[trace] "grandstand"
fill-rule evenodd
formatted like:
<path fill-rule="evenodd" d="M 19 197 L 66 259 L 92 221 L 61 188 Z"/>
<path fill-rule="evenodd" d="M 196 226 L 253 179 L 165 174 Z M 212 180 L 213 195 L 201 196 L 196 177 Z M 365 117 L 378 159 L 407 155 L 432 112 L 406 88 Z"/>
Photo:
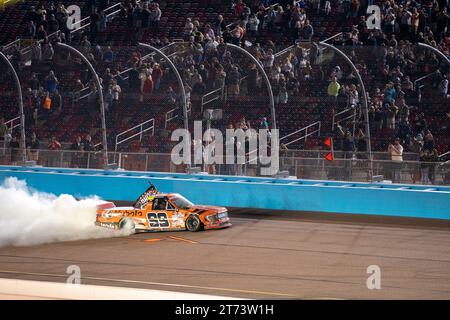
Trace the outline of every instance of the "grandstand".
<path fill-rule="evenodd" d="M 27 141 L 36 133 L 40 152 L 37 162 L 44 165 L 80 166 L 81 162 L 72 160 L 82 152 L 90 152 L 93 156 L 81 166 L 100 167 L 106 163 L 96 152 L 103 148 L 99 94 L 101 89 L 105 100 L 107 149 L 120 152 L 120 158 L 125 169 L 144 170 L 181 171 L 185 169 L 171 165 L 168 156 L 174 144 L 170 139 L 171 131 L 185 126 L 184 117 L 186 112 L 190 131 L 194 120 L 203 120 L 205 109 L 221 109 L 222 117 L 211 122 L 212 126 L 222 130 L 231 125 L 236 128 L 272 128 L 275 121 L 283 144 L 282 169 L 302 178 L 367 180 L 378 174 L 392 180 L 390 145 L 398 136 L 404 152 L 401 182 L 426 183 L 448 183 L 448 162 L 450 105 L 448 89 L 449 64 L 431 49 L 420 47 L 418 42 L 427 44 L 449 57 L 448 1 L 374 1 L 381 9 L 381 30 L 368 30 L 366 20 L 370 19 L 365 1 L 330 1 L 331 9 L 327 9 L 325 1 L 266 1 L 250 0 L 224 1 L 218 0 L 90 1 L 19 1 L 5 4 L 0 15 L 0 45 L 19 75 L 23 94 Z M 2 63 L 0 105 L 0 116 L 4 119 L 3 132 L 4 149 L 0 157 L 2 164 L 17 163 L 18 159 L 9 143 L 11 136 L 19 136 L 20 122 L 17 92 L 6 64 Z M 87 57 L 102 80 L 102 89 L 97 87 L 86 64 L 72 53 L 57 47 L 56 42 L 64 42 L 77 49 Z M 361 84 L 349 63 L 334 51 L 320 45 L 323 40 L 347 54 L 360 74 L 368 96 L 367 107 Z M 322 159 L 324 137 L 334 138 L 335 163 L 331 164 Z M 67 22 L 73 15 L 66 10 L 70 5 L 80 6 L 81 20 L 72 31 L 68 29 Z M 368 144 L 375 161 L 375 171 L 368 176 Z M 330 83 L 335 76 L 339 87 L 335 96 L 330 94 Z M 157 47 L 165 56 L 139 46 L 139 42 Z M 167 58 L 174 64 L 183 81 L 182 88 Z M 60 147 L 50 143 L 52 136 L 61 143 L 61 149 L 73 152 L 57 153 Z M 365 126 L 364 107 L 367 108 L 370 133 Z M 119 154 L 110 154 L 108 162 L 117 162 Z M 257 176 L 258 170 L 249 166 L 247 174 Z M 181 96 L 183 89 L 187 93 L 186 111 Z M 247 54 L 226 44 L 241 46 Z M 270 80 L 270 88 L 264 81 L 264 72 Z M 275 114 L 271 106 L 271 94 L 274 98 Z M 335 174 L 336 168 L 344 168 L 343 173 Z M 50 108 L 44 107 L 51 98 Z M 259 65 L 255 64 L 249 55 L 255 58 Z M 57 154 L 57 161 L 49 159 Z"/>

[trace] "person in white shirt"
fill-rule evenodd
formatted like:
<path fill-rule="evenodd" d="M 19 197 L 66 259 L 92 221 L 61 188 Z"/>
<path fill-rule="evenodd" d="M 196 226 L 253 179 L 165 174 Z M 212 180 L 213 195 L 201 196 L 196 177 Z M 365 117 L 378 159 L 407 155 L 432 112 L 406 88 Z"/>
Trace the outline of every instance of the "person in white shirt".
<path fill-rule="evenodd" d="M 331 2 L 328 0 L 326 2 L 325 0 L 325 5 L 324 10 L 326 15 L 328 16 L 330 14 L 331 10 Z"/>
<path fill-rule="evenodd" d="M 247 26 L 250 32 L 251 37 L 256 37 L 258 30 L 258 26 L 259 28 L 260 21 L 257 17 L 256 14 L 252 14 L 247 24 Z"/>
<path fill-rule="evenodd" d="M 392 163 L 393 161 L 393 169 L 392 182 L 395 183 L 399 183 L 401 180 L 401 171 L 403 159 L 403 147 L 400 143 L 400 139 L 396 137 L 394 144 L 389 144 L 388 149 L 389 154 L 390 152 Z"/>
<path fill-rule="evenodd" d="M 119 99 L 121 91 L 121 87 L 119 86 L 115 80 L 112 83 L 111 90 L 112 88 L 112 95 L 113 99 L 112 104 L 112 108 L 115 110 L 117 107 L 119 103 Z"/>
<path fill-rule="evenodd" d="M 184 28 L 184 34 L 185 38 L 188 38 L 190 36 L 194 29 L 194 26 L 192 22 L 191 23 L 191 18 L 187 18 L 186 21 Z"/>
<path fill-rule="evenodd" d="M 448 92 L 449 81 L 446 74 L 445 76 L 444 74 L 443 80 L 440 82 L 439 87 L 441 93 L 444 98 L 447 98 Z"/>
<path fill-rule="evenodd" d="M 273 51 L 272 49 L 268 49 L 267 54 L 266 54 L 263 62 L 264 66 L 267 70 L 271 69 L 273 66 L 275 57 L 274 56 Z"/>
<path fill-rule="evenodd" d="M 359 93 L 357 90 L 356 86 L 353 83 L 350 87 L 349 96 L 349 103 L 351 107 L 352 108 L 356 108 L 359 103 Z"/>

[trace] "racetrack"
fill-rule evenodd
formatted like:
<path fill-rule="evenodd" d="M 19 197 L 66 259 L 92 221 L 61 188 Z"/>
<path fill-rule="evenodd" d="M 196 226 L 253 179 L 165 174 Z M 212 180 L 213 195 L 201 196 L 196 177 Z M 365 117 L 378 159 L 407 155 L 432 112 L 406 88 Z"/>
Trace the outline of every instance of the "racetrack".
<path fill-rule="evenodd" d="M 240 209 L 231 211 L 233 227 L 227 229 L 195 233 L 183 232 L 157 233 L 146 233 L 120 238 L 88 240 L 48 244 L 30 247 L 10 247 L 0 248 L 0 277 L 60 282 L 65 282 L 68 276 L 65 272 L 67 267 L 74 264 L 81 267 L 81 283 L 111 286 L 121 286 L 261 299 L 450 299 L 450 222 L 347 215 L 272 212 Z M 381 290 L 368 290 L 365 282 L 369 276 L 366 272 L 368 265 L 378 265 L 381 269 Z"/>

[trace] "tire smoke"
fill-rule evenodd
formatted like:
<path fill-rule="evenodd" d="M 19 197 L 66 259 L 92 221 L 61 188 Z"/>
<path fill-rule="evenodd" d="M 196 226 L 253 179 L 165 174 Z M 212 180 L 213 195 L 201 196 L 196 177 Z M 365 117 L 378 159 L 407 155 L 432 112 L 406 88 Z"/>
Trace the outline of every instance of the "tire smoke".
<path fill-rule="evenodd" d="M 101 238 L 127 235 L 130 233 L 101 228 L 94 225 L 96 214 L 96 205 L 105 202 L 96 197 L 80 200 L 76 200 L 73 196 L 64 194 L 58 197 L 52 194 L 44 193 L 29 188 L 25 182 L 14 177 L 8 177 L 0 186 L 0 246 L 25 246 L 64 241 Z"/>

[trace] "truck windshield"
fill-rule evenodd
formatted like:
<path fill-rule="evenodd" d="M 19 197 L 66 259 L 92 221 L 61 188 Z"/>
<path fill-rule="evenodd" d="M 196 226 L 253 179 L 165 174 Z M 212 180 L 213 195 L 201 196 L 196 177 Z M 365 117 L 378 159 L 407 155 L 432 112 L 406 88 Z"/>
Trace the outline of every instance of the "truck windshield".
<path fill-rule="evenodd" d="M 171 199 L 177 208 L 182 209 L 186 209 L 191 208 L 194 204 L 182 196 L 181 195 L 177 195 Z"/>

